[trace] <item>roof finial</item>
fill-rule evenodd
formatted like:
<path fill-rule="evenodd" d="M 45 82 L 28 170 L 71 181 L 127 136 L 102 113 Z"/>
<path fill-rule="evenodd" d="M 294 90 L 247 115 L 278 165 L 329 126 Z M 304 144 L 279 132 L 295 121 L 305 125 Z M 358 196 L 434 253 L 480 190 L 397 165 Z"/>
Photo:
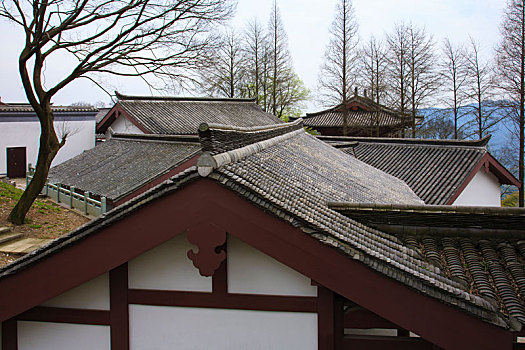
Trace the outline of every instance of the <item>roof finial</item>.
<path fill-rule="evenodd" d="M 358 88 L 356 85 L 354 92 L 354 96 L 358 96 Z"/>

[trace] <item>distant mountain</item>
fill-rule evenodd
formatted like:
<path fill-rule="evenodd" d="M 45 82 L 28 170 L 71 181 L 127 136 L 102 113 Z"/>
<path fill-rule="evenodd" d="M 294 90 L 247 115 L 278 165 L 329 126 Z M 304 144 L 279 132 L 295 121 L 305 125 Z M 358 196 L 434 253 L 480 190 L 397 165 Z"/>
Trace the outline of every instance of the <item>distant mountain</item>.
<path fill-rule="evenodd" d="M 508 129 L 509 122 L 503 118 L 508 114 L 506 110 L 495 106 L 502 105 L 497 101 L 488 101 L 482 105 L 486 110 L 495 120 L 504 119 L 491 127 L 489 133 L 492 136 L 489 142 L 488 147 L 491 153 L 512 172 L 515 167 L 513 163 L 517 164 L 517 149 L 513 150 L 513 145 L 508 141 L 512 139 L 512 134 Z M 449 133 L 447 137 L 440 138 L 453 138 L 453 112 L 451 108 L 426 108 L 418 111 L 418 114 L 424 116 L 424 120 L 433 127 L 437 124 L 441 124 L 442 130 L 442 135 Z M 460 125 L 470 120 L 474 120 L 474 104 L 471 104 L 460 107 L 460 116 L 461 114 Z M 466 139 L 475 139 L 478 137 L 475 131 L 475 125 L 471 125 L 464 134 Z"/>

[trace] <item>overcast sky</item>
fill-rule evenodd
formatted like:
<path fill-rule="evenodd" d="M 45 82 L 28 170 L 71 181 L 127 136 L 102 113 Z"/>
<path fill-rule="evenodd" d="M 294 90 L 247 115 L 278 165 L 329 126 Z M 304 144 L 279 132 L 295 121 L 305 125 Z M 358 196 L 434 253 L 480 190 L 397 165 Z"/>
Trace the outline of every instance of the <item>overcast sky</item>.
<path fill-rule="evenodd" d="M 506 1 L 502 0 L 354 0 L 353 3 L 358 24 L 360 39 L 365 40 L 372 34 L 381 37 L 393 28 L 394 23 L 402 21 L 410 21 L 419 26 L 425 26 L 426 30 L 439 42 L 445 37 L 450 37 L 452 41 L 467 41 L 469 34 L 480 41 L 487 58 L 499 39 L 499 25 L 503 9 Z M 336 0 L 279 0 L 278 5 L 288 38 L 289 46 L 296 72 L 310 90 L 315 91 L 319 67 L 329 38 L 328 29 L 334 17 Z M 3 102 L 21 102 L 26 101 L 18 73 L 17 59 L 22 46 L 23 37 L 18 28 L 0 19 L 0 39 L 2 50 L 0 57 L 0 96 Z M 54 105 L 66 105 L 80 101 L 93 103 L 100 101 L 110 105 L 110 100 L 107 95 L 87 80 L 80 80 L 69 85 L 54 97 Z M 241 30 L 247 21 L 255 17 L 259 18 L 262 23 L 267 24 L 273 0 L 238 0 L 237 14 L 232 24 Z M 122 93 L 133 95 L 151 95 L 149 89 L 140 80 L 120 79 L 113 77 L 100 77 L 102 83 L 111 91 L 116 89 Z M 46 68 L 50 76 L 59 76 L 68 63 L 61 62 Z"/>

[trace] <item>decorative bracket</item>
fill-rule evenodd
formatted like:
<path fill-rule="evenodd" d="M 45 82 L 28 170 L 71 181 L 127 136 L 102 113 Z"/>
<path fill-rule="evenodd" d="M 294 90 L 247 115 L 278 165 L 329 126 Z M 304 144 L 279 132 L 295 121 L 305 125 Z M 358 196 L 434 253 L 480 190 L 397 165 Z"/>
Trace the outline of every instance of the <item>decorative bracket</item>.
<path fill-rule="evenodd" d="M 226 258 L 226 252 L 223 250 L 219 251 L 216 249 L 226 243 L 226 231 L 221 229 L 214 225 L 209 223 L 202 223 L 187 229 L 187 238 L 190 243 L 195 245 L 199 248 L 196 254 L 192 248 L 187 253 L 188 258 L 192 260 L 193 264 L 199 271 L 202 276 L 208 277 L 212 276 Z"/>

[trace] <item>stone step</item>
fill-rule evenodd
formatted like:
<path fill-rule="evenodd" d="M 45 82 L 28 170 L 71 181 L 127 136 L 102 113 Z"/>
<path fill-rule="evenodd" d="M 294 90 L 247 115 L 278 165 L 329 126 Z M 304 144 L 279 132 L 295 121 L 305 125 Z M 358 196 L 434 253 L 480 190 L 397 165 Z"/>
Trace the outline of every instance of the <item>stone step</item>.
<path fill-rule="evenodd" d="M 25 235 L 22 233 L 3 233 L 5 234 L 0 234 L 0 245 L 4 244 L 9 242 L 23 237 Z"/>
<path fill-rule="evenodd" d="M 22 239 L 7 243 L 7 244 L 0 246 L 0 252 L 14 254 L 25 254 L 37 249 L 51 241 L 50 239 L 24 238 L 26 239 Z"/>
<path fill-rule="evenodd" d="M 10 227 L 0 227 L 0 235 L 11 231 L 12 228 Z"/>

